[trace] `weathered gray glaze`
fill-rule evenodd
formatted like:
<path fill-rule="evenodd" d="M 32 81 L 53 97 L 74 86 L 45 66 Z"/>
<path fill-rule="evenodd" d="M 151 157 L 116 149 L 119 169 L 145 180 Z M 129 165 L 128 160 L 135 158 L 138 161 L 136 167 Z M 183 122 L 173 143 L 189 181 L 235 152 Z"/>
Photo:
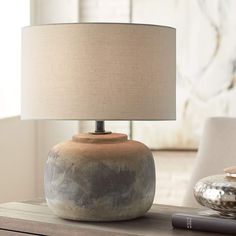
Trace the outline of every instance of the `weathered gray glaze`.
<path fill-rule="evenodd" d="M 127 136 L 122 134 L 109 134 L 103 135 L 83 134 L 72 137 L 74 139 L 54 146 L 50 152 L 47 160 L 45 174 L 45 194 L 48 205 L 56 215 L 62 218 L 86 221 L 112 221 L 136 218 L 143 215 L 151 206 L 153 202 L 155 190 L 155 170 L 153 156 L 149 149 L 143 144 L 139 142 L 127 140 Z"/>

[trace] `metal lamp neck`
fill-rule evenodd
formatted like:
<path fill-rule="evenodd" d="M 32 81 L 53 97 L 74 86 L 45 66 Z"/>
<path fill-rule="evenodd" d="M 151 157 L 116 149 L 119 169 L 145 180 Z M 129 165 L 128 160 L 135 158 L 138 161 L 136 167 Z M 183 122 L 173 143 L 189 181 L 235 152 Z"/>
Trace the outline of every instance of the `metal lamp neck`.
<path fill-rule="evenodd" d="M 102 134 L 111 134 L 111 133 L 110 131 L 106 131 L 105 128 L 105 121 L 95 121 L 95 132 L 91 133 L 94 134 L 99 134 L 97 135 Z"/>

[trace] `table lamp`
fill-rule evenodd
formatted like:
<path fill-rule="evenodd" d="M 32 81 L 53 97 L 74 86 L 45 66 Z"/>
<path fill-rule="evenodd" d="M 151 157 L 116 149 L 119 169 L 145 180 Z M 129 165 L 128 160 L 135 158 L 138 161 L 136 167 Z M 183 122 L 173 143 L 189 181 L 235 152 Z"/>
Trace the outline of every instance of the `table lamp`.
<path fill-rule="evenodd" d="M 175 29 L 163 26 L 139 24 L 107 23 L 76 23 L 74 24 L 56 24 L 25 27 L 23 31 L 22 50 L 22 119 L 96 120 L 96 129 L 90 133 L 74 135 L 71 140 L 56 145 L 49 152 L 46 164 L 44 181 L 46 201 L 49 207 L 57 216 L 67 219 L 86 221 L 112 221 L 133 219 L 143 215 L 152 205 L 155 192 L 155 170 L 153 157 L 151 151 L 143 144 L 136 141 L 128 140 L 127 135 L 105 131 L 104 120 L 170 120 L 175 119 L 176 74 L 175 37 Z"/>

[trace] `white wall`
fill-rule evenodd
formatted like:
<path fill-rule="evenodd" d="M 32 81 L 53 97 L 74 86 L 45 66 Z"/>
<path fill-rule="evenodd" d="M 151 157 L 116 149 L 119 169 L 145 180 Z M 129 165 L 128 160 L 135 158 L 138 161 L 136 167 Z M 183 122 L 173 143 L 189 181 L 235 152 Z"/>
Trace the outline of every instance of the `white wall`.
<path fill-rule="evenodd" d="M 31 121 L 21 121 L 19 117 L 14 117 L 12 118 L 4 119 L 0 120 L 0 202 L 13 201 L 34 198 L 36 195 L 36 180 L 35 175 L 37 167 L 35 161 L 36 152 L 35 151 L 35 122 Z"/>

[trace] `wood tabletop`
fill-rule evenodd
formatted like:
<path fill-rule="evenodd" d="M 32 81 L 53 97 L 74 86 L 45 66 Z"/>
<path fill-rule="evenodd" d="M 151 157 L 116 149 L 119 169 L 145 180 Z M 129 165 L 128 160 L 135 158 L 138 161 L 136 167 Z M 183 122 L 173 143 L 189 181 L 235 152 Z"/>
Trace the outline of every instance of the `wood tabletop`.
<path fill-rule="evenodd" d="M 143 235 L 178 236 L 200 236 L 223 235 L 221 234 L 217 234 L 201 232 L 197 232 L 177 229 L 173 229 L 171 223 L 171 214 L 178 212 L 191 212 L 191 208 L 186 208 L 162 205 L 153 205 L 149 212 L 144 216 L 138 219 L 128 221 L 104 223 L 93 223 L 64 220 L 59 218 L 54 215 L 47 206 L 46 203 L 41 200 L 32 200 L 34 201 L 18 202 L 13 202 L 0 204 L 0 235 L 17 236 L 15 235 L 23 236 L 32 234 L 37 235 L 64 236 L 77 236 L 81 235 L 86 236 L 114 236 Z"/>

